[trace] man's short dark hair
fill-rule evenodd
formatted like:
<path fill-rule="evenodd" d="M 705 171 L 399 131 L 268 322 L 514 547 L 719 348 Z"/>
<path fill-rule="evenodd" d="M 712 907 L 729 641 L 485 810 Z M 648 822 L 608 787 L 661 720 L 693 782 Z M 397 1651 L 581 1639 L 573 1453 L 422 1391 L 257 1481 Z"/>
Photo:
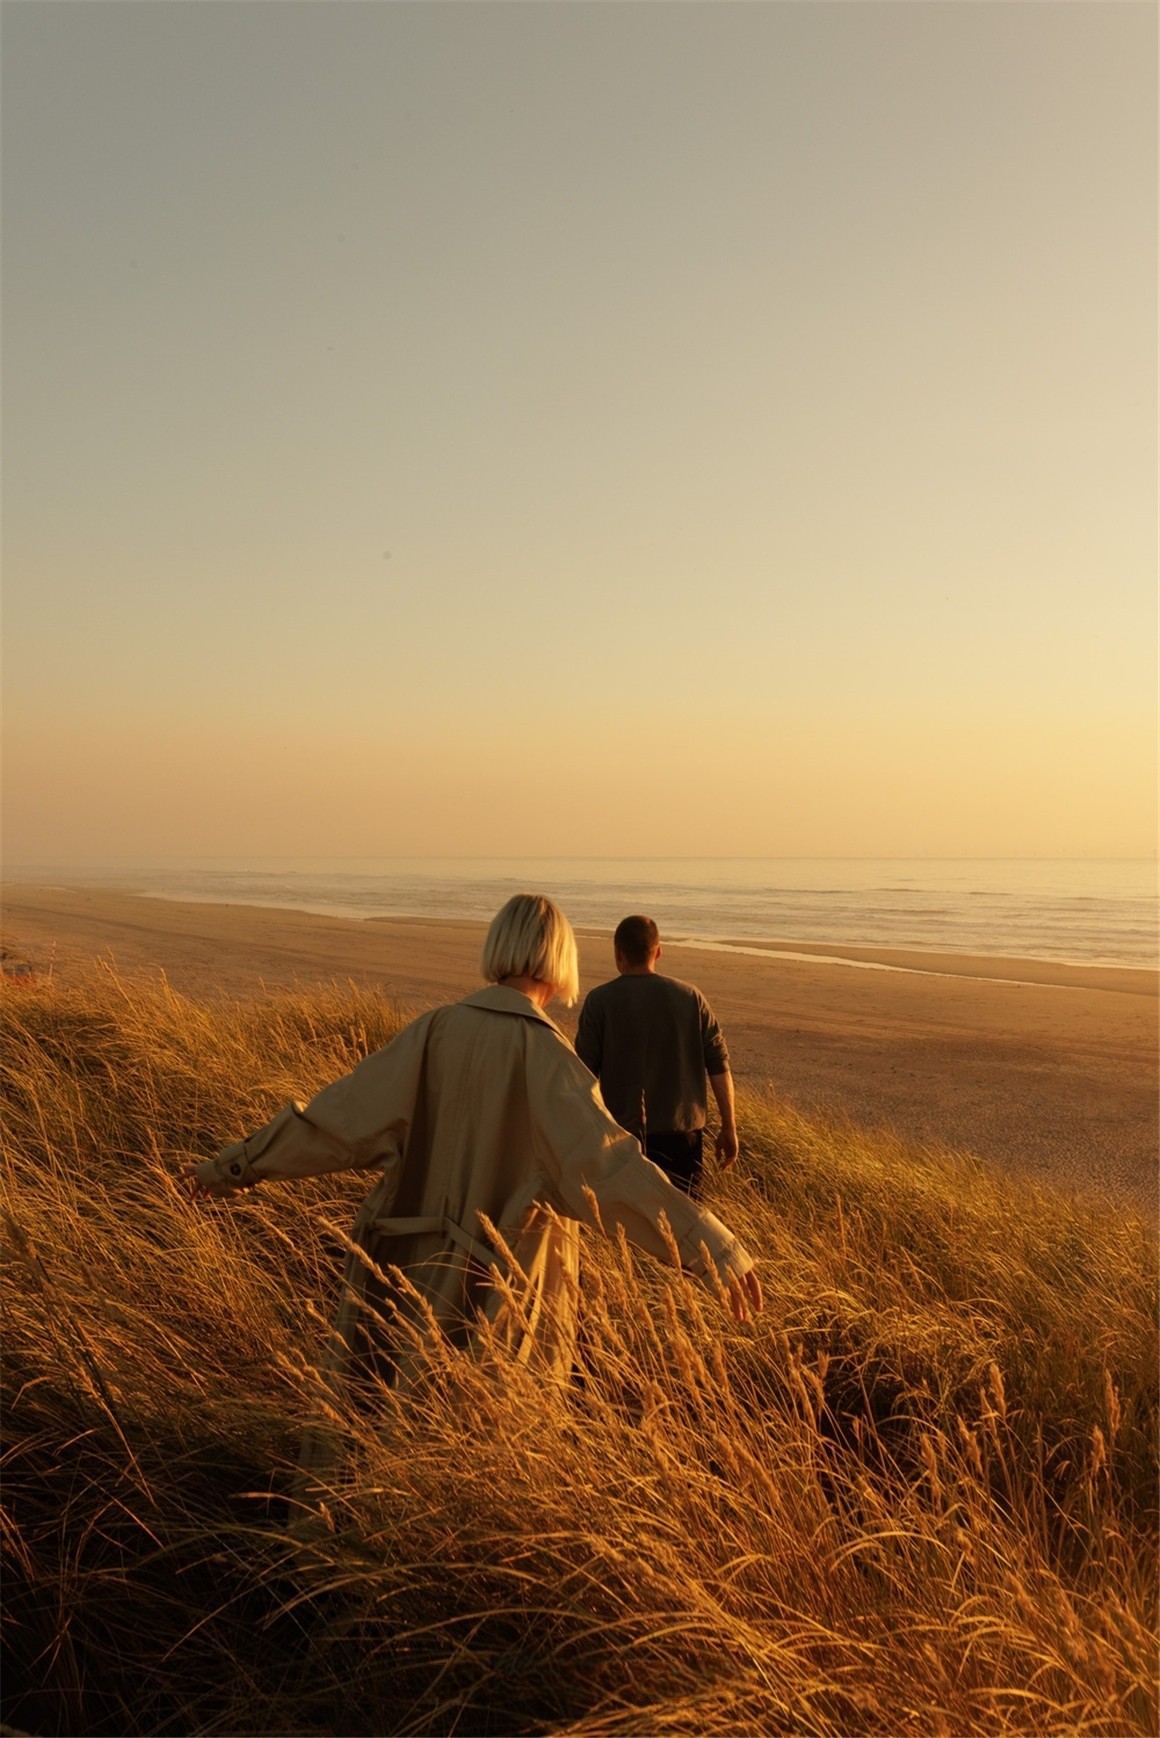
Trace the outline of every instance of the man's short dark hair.
<path fill-rule="evenodd" d="M 621 921 L 614 934 L 614 950 L 632 966 L 645 965 L 659 944 L 659 933 L 657 925 L 651 918 L 641 915 L 630 915 Z"/>

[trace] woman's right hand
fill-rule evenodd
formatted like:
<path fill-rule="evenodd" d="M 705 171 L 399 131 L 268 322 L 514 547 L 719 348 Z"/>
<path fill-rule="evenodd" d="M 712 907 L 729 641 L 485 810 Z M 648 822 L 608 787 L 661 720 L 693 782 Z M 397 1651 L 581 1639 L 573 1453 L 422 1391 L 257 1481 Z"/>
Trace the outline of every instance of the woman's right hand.
<path fill-rule="evenodd" d="M 726 1298 L 732 1318 L 739 1323 L 745 1322 L 762 1311 L 763 1301 L 760 1283 L 755 1269 L 751 1267 L 742 1277 L 731 1273 L 726 1283 Z"/>

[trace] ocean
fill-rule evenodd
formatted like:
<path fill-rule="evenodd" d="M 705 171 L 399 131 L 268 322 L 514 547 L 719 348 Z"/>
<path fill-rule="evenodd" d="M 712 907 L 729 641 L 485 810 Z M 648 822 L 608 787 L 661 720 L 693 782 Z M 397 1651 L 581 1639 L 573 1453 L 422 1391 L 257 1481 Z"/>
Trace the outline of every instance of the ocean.
<path fill-rule="evenodd" d="M 933 950 L 1098 964 L 1156 967 L 1158 958 L 1157 863 L 1148 859 L 470 858 L 256 859 L 254 860 L 213 859 L 127 864 L 88 870 L 27 865 L 7 870 L 12 879 L 130 889 L 158 897 L 283 907 L 355 918 L 397 916 L 488 919 L 515 890 L 543 891 L 557 901 L 577 926 L 609 928 L 630 911 L 654 916 L 666 938 L 708 942 L 793 941 Z"/>

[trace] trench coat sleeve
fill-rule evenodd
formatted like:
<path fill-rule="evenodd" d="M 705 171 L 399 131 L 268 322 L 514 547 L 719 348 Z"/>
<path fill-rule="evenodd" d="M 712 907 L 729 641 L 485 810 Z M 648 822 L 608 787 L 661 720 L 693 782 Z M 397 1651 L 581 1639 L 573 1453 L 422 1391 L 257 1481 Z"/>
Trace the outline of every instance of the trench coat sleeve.
<path fill-rule="evenodd" d="M 534 1129 L 553 1205 L 565 1215 L 601 1229 L 613 1237 L 622 1226 L 630 1242 L 669 1264 L 671 1255 L 659 1228 L 662 1214 L 667 1217 L 684 1269 L 707 1279 L 706 1253 L 722 1280 L 744 1277 L 754 1263 L 740 1242 L 718 1218 L 672 1186 L 661 1170 L 644 1156 L 637 1140 L 613 1121 L 589 1072 L 567 1042 L 552 1034 L 536 1035 L 535 1056 L 529 1056 L 528 1083 Z M 587 1190 L 595 1198 L 597 1213 L 593 1209 Z"/>
<path fill-rule="evenodd" d="M 365 1058 L 352 1072 L 320 1091 L 306 1106 L 292 1102 L 260 1130 L 197 1166 L 198 1179 L 215 1195 L 246 1188 L 261 1181 L 401 1163 L 418 1093 L 431 1015 L 416 1020 L 385 1047 Z"/>

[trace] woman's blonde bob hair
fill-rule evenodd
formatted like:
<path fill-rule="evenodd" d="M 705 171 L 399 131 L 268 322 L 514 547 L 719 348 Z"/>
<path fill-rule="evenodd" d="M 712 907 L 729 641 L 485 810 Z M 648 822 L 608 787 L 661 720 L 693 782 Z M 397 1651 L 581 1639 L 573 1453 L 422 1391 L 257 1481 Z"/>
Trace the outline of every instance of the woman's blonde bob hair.
<path fill-rule="evenodd" d="M 579 991 L 577 948 L 572 928 L 564 913 L 547 897 L 521 892 L 509 899 L 492 921 L 482 950 L 481 971 L 486 981 L 496 983 L 510 976 L 527 976 L 551 985 L 554 993 L 568 1006 L 576 1001 Z"/>

